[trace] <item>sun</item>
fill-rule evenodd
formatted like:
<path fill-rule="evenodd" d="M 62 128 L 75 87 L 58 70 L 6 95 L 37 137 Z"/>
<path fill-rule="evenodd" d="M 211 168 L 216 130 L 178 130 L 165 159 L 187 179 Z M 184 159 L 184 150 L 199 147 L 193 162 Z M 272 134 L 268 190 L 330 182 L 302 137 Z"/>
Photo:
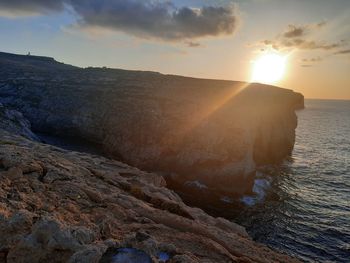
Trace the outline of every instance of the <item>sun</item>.
<path fill-rule="evenodd" d="M 282 79 L 285 74 L 287 60 L 287 56 L 285 56 L 275 53 L 269 53 L 263 55 L 256 60 L 253 65 L 252 82 L 257 82 L 269 84 L 273 84 L 277 82 Z"/>

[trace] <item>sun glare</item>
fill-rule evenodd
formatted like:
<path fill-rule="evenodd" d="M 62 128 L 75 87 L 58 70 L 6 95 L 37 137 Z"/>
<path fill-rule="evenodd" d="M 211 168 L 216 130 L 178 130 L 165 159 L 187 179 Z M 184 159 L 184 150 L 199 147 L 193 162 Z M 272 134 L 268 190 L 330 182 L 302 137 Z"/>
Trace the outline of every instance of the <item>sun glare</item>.
<path fill-rule="evenodd" d="M 254 82 L 258 82 L 262 83 L 271 84 L 275 83 L 280 80 L 284 76 L 286 67 L 287 56 L 283 56 L 275 53 L 268 53 L 270 54 L 265 54 L 256 60 L 253 65 L 252 80 Z"/>

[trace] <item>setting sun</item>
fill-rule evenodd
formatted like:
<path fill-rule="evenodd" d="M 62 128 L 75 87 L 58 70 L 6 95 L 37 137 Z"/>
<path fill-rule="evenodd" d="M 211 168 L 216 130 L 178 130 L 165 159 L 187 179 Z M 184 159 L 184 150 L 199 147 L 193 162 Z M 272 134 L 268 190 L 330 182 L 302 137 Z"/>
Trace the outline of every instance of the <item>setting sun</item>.
<path fill-rule="evenodd" d="M 254 61 L 252 77 L 252 81 L 255 82 L 259 82 L 268 84 L 272 84 L 278 81 L 283 77 L 285 73 L 286 63 L 287 61 L 286 56 L 283 56 L 275 53 L 271 53 L 269 54 L 265 54 L 259 58 L 255 61 Z"/>
<path fill-rule="evenodd" d="M 75 262 L 135 263 L 164 262 L 323 262 L 350 262 L 350 0 L 83 0 L 0 0 L 0 262 L 64 263 Z"/>

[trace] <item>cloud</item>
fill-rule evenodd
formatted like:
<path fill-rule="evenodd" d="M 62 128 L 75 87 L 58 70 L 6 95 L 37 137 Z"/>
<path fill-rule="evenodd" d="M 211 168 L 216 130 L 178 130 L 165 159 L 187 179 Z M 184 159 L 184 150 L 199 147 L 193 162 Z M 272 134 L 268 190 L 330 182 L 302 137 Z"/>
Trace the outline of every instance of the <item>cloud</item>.
<path fill-rule="evenodd" d="M 345 49 L 347 50 L 340 50 L 334 53 L 334 54 L 339 55 L 343 55 L 350 54 L 350 49 Z"/>
<path fill-rule="evenodd" d="M 0 0 L 0 9 L 13 15 L 38 14 L 44 14 L 61 11 L 66 6 L 73 10 L 76 16 L 78 26 L 82 28 L 99 28 L 122 32 L 141 38 L 150 39 L 157 39 L 167 41 L 187 41 L 207 37 L 214 37 L 224 35 L 232 35 L 238 27 L 239 19 L 235 7 L 230 0 L 228 4 L 221 6 L 204 6 L 200 8 L 195 8 L 187 6 L 177 8 L 171 0 Z"/>
<path fill-rule="evenodd" d="M 343 44 L 340 42 L 332 43 L 318 42 L 311 40 L 306 40 L 298 38 L 299 39 L 287 40 L 283 40 L 276 44 L 275 42 L 275 45 L 279 48 L 296 48 L 306 50 L 333 50 L 342 46 Z"/>
<path fill-rule="evenodd" d="M 305 36 L 313 31 L 321 28 L 327 24 L 327 22 L 323 21 L 322 22 L 315 24 L 302 25 L 302 26 L 295 25 L 289 24 L 287 30 L 283 33 L 283 37 L 286 38 L 293 38 Z"/>
<path fill-rule="evenodd" d="M 293 49 L 306 50 L 318 50 L 329 51 L 338 49 L 347 44 L 344 40 L 334 42 L 330 42 L 314 40 L 313 37 L 314 33 L 315 33 L 323 27 L 327 25 L 326 21 L 315 24 L 299 25 L 288 25 L 287 29 L 281 34 L 279 34 L 273 39 L 268 39 L 260 42 L 265 46 L 269 46 L 277 50 L 289 50 Z"/>
<path fill-rule="evenodd" d="M 316 65 L 322 61 L 323 61 L 323 58 L 322 58 L 318 56 L 318 57 L 305 58 L 300 60 L 301 63 L 301 67 L 312 67 Z"/>
<path fill-rule="evenodd" d="M 234 34 L 239 20 L 233 5 L 221 6 L 216 7 L 210 6 L 205 6 L 201 8 L 182 7 L 178 8 L 171 2 L 145 0 L 141 1 L 137 0 L 72 0 L 71 5 L 79 17 L 79 25 L 83 27 L 98 27 L 127 33 L 142 38 L 152 38 L 170 41 L 179 41 L 214 36 Z"/>
<path fill-rule="evenodd" d="M 314 57 L 312 58 L 306 58 L 302 59 L 302 62 L 309 63 L 314 63 L 322 61 L 322 58 L 320 57 Z"/>
<path fill-rule="evenodd" d="M 288 25 L 288 29 L 287 30 L 283 35 L 285 38 L 289 38 L 300 37 L 304 35 L 306 28 L 304 27 L 298 27 L 294 25 Z"/>
<path fill-rule="evenodd" d="M 185 43 L 188 47 L 195 48 L 203 46 L 201 44 L 201 43 L 190 41 L 186 41 Z"/>
<path fill-rule="evenodd" d="M 64 7 L 64 0 L 0 0 L 0 15 L 5 16 L 13 17 L 20 16 L 28 16 L 42 14 L 49 14 L 47 13 L 62 11 Z"/>

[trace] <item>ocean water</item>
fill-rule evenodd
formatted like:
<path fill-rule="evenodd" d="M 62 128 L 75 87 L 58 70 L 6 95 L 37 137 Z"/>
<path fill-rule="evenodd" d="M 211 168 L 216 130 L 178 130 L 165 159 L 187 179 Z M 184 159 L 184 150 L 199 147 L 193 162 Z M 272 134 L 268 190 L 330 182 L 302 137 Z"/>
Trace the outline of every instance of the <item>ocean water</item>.
<path fill-rule="evenodd" d="M 246 205 L 235 221 L 245 226 L 254 239 L 271 247 L 297 257 L 306 262 L 350 262 L 350 101 L 306 100 L 306 109 L 298 112 L 298 122 L 296 145 L 292 156 L 282 164 L 274 167 L 263 167 L 259 172 L 254 188 L 255 196 L 246 196 L 240 200 Z"/>

